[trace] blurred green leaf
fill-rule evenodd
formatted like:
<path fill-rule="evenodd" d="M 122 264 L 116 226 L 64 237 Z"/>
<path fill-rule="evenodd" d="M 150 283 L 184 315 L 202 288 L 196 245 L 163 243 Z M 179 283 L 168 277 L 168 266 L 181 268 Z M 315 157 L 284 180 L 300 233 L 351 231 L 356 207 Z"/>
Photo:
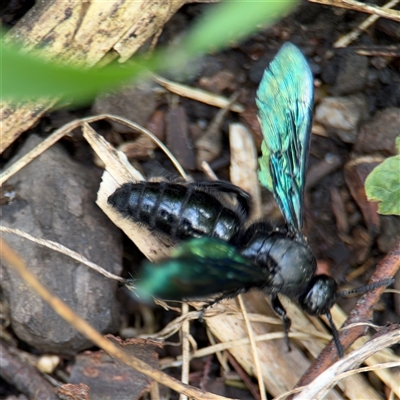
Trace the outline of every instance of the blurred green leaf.
<path fill-rule="evenodd" d="M 248 36 L 253 33 L 262 26 L 268 26 L 292 10 L 298 0 L 229 0 L 216 5 L 204 18 L 197 23 L 189 33 L 186 39 L 186 47 L 194 53 L 220 49 L 227 46 L 231 42 L 238 41 Z"/>
<path fill-rule="evenodd" d="M 395 145 L 398 153 L 400 154 L 400 136 L 398 136 L 395 141 Z"/>
<path fill-rule="evenodd" d="M 216 50 L 228 45 L 232 41 L 237 41 L 254 32 L 260 24 L 266 25 L 279 18 L 295 4 L 295 0 L 279 1 L 262 0 L 257 1 L 245 0 L 230 0 L 212 7 L 207 15 L 197 23 L 178 48 L 168 48 L 157 51 L 151 58 L 135 57 L 135 63 L 130 62 L 123 65 L 112 65 L 99 69 L 93 68 L 89 70 L 59 64 L 41 59 L 32 55 L 21 52 L 17 46 L 6 45 L 1 40 L 0 55 L 1 98 L 20 100 L 47 97 L 61 97 L 65 100 L 85 101 L 89 100 L 102 91 L 108 90 L 129 80 L 141 77 L 146 70 L 156 71 L 179 67 L 191 58 L 211 50 Z"/>
<path fill-rule="evenodd" d="M 84 101 L 93 97 L 100 91 L 109 89 L 137 75 L 141 68 L 137 67 L 131 67 L 127 69 L 120 66 L 112 66 L 102 69 L 94 69 L 86 70 L 82 68 L 78 69 L 70 66 L 52 63 L 25 53 L 20 52 L 17 48 L 3 45 L 1 51 L 0 75 L 1 77 L 1 97 L 7 99 L 31 99 L 43 97 L 55 97 L 74 98 L 75 100 Z"/>
<path fill-rule="evenodd" d="M 365 188 L 367 196 L 370 201 L 379 201 L 378 212 L 385 215 L 400 215 L 400 155 L 389 157 L 373 170 L 368 176 L 365 182 Z M 397 146 L 400 142 L 400 136 L 396 140 Z"/>

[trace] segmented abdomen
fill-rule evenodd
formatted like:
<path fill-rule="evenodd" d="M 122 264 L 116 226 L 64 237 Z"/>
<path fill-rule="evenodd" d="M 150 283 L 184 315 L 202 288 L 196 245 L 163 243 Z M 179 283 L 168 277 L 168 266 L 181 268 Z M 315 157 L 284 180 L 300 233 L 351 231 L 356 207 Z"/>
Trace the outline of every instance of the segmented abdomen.
<path fill-rule="evenodd" d="M 166 182 L 140 182 L 138 183 L 126 183 L 116 190 L 108 199 L 108 203 L 116 209 L 121 215 L 136 222 L 143 223 L 153 229 L 169 235 L 180 240 L 205 236 L 217 237 L 229 242 L 241 229 L 242 223 L 240 214 L 226 207 L 217 199 L 213 195 L 201 190 L 194 185 L 185 185 Z"/>

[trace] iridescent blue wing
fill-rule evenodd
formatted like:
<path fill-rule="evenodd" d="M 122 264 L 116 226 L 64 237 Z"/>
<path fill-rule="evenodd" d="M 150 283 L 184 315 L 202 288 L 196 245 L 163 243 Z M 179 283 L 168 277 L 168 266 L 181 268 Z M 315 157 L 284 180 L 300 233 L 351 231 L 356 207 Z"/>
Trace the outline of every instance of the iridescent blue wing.
<path fill-rule="evenodd" d="M 302 227 L 303 217 L 303 203 L 305 176 L 309 149 L 313 101 L 313 78 L 308 64 L 305 58 L 297 47 L 290 43 L 286 43 L 282 47 L 265 72 L 257 92 L 256 102 L 259 110 L 259 118 L 263 134 L 262 155 L 259 159 L 259 179 L 262 185 L 272 192 L 282 212 L 291 231 L 300 232 Z"/>
<path fill-rule="evenodd" d="M 144 262 L 141 271 L 134 283 L 134 290 L 141 299 L 146 300 L 156 297 L 168 300 L 179 300 L 202 297 L 223 292 L 239 290 L 248 287 L 264 286 L 268 280 L 269 274 L 267 269 L 258 268 L 248 259 L 241 256 L 234 247 L 219 239 L 206 237 L 187 241 L 176 248 L 171 258 L 155 263 Z"/>

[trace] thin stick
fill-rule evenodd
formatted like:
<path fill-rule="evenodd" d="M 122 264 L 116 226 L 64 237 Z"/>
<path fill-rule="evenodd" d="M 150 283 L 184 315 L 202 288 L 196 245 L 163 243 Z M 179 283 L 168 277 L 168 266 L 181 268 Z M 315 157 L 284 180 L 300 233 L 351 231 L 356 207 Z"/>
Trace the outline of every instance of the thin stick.
<path fill-rule="evenodd" d="M 211 344 L 211 345 L 196 351 L 191 355 L 191 359 L 197 358 L 201 358 L 207 356 L 220 353 L 220 352 L 225 350 L 229 350 L 238 346 L 248 345 L 251 343 L 247 337 L 242 339 L 234 340 L 215 344 Z M 254 337 L 254 339 L 257 343 L 270 340 L 283 339 L 285 338 L 285 332 L 275 332 L 273 333 L 268 333 L 260 335 Z M 310 335 L 305 333 L 297 333 L 289 333 L 289 338 L 293 339 L 306 340 L 310 340 Z M 180 356 L 176 360 L 180 360 L 179 364 L 183 363 Z M 324 335 L 324 339 L 328 341 L 328 335 Z M 150 336 L 146 335 L 146 339 Z M 176 365 L 175 361 L 173 365 Z"/>
<path fill-rule="evenodd" d="M 368 358 L 383 348 L 389 347 L 400 342 L 400 332 L 399 327 L 395 325 L 382 330 L 386 330 L 386 332 L 377 334 L 377 335 L 364 345 L 338 361 L 322 373 L 306 386 L 299 395 L 295 397 L 296 400 L 319 399 L 323 398 L 331 387 L 332 388 L 338 380 L 355 373 L 353 370 Z M 400 366 L 400 362 L 398 361 L 394 363 L 387 363 L 391 367 Z"/>
<path fill-rule="evenodd" d="M 185 319 L 182 325 L 181 331 L 182 337 L 181 342 L 182 340 L 182 360 L 183 358 L 181 378 L 182 383 L 189 384 L 189 376 L 190 354 L 190 344 L 188 339 L 190 334 L 189 330 L 190 326 L 188 319 Z M 189 305 L 186 303 L 182 303 L 182 316 L 186 315 L 189 310 Z M 181 394 L 180 396 L 180 400 L 186 400 L 189 398 L 185 395 Z"/>
<path fill-rule="evenodd" d="M 390 362 L 379 364 L 373 366 L 360 368 L 349 371 L 335 376 L 334 381 L 338 381 L 349 376 L 365 372 L 381 370 L 382 369 L 395 368 L 399 366 L 400 364 L 397 360 L 394 362 Z M 291 395 L 301 392 L 308 387 L 306 386 L 302 386 L 282 394 L 272 400 L 282 400 L 286 398 Z"/>
<path fill-rule="evenodd" d="M 214 171 L 212 169 L 210 165 L 206 161 L 202 161 L 201 166 L 202 169 L 205 174 L 209 180 L 213 180 L 214 181 L 218 180 L 218 178 Z"/>
<path fill-rule="evenodd" d="M 228 107 L 235 112 L 242 113 L 244 110 L 243 106 L 235 103 L 230 105 L 230 100 L 225 97 L 218 95 L 199 89 L 197 89 L 184 85 L 170 81 L 160 76 L 154 75 L 154 79 L 157 83 L 173 93 L 177 94 L 180 96 L 185 97 L 213 106 L 220 108 L 224 108 Z"/>
<path fill-rule="evenodd" d="M 370 14 L 375 14 L 381 17 L 394 20 L 395 21 L 400 22 L 400 11 L 395 10 L 387 9 L 370 4 L 366 4 L 355 0 L 310 0 L 308 1 L 322 4 L 344 8 L 357 11 L 364 12 Z"/>
<path fill-rule="evenodd" d="M 65 125 L 56 131 L 41 143 L 16 162 L 0 175 L 0 186 L 29 163 L 39 156 L 64 136 L 73 130 L 81 126 L 85 123 L 89 124 L 104 119 L 110 119 L 125 125 L 150 137 L 165 153 L 169 158 L 183 178 L 186 180 L 188 179 L 187 175 L 178 161 L 164 144 L 154 135 L 149 131 L 141 126 L 127 119 L 110 114 L 102 114 L 75 120 Z"/>
<path fill-rule="evenodd" d="M 125 118 L 120 117 L 109 114 L 103 114 L 99 116 L 103 118 L 108 118 L 114 121 L 121 123 L 150 137 L 164 152 L 171 161 L 183 179 L 188 180 L 188 176 L 187 175 L 182 167 L 179 162 L 166 146 L 165 146 L 163 142 L 161 141 L 153 134 L 148 130 L 137 124 Z"/>
<path fill-rule="evenodd" d="M 39 245 L 43 246 L 65 255 L 85 265 L 94 270 L 100 274 L 110 279 L 116 280 L 122 283 L 125 283 L 125 279 L 119 276 L 113 274 L 96 264 L 90 261 L 86 258 L 80 254 L 56 242 L 49 240 L 37 238 L 29 234 L 18 229 L 14 229 L 3 226 L 0 226 L 0 232 L 2 232 L 14 234 L 38 244 Z"/>
<path fill-rule="evenodd" d="M 261 400 L 265 400 L 267 399 L 266 395 L 265 386 L 262 374 L 262 372 L 258 355 L 256 342 L 253 330 L 247 314 L 245 306 L 243 301 L 242 294 L 237 297 L 239 304 L 239 306 L 242 312 L 243 317 L 246 325 L 248 336 L 250 343 L 254 360 L 256 376 L 257 376 L 260 393 Z"/>
<path fill-rule="evenodd" d="M 360 24 L 352 31 L 338 39 L 333 45 L 333 47 L 338 48 L 342 48 L 347 47 L 350 43 L 354 41 L 365 31 L 374 23 L 380 18 L 378 15 L 374 14 L 364 20 L 361 24 Z M 381 7 L 384 9 L 390 9 L 394 7 L 394 6 L 398 4 L 399 0 L 392 0 Z"/>
<path fill-rule="evenodd" d="M 229 362 L 247 388 L 254 398 L 254 400 L 260 400 L 260 398 L 259 389 L 256 384 L 254 384 L 250 376 L 244 369 L 242 366 L 229 351 L 226 354 Z"/>
<path fill-rule="evenodd" d="M 13 164 L 6 170 L 0 174 L 0 187 L 5 182 L 11 177 L 53 145 L 64 136 L 71 131 L 76 128 L 80 126 L 82 120 L 75 120 L 71 122 L 58 129 L 41 143 Z"/>
<path fill-rule="evenodd" d="M 218 350 L 210 354 L 215 354 L 221 366 L 224 371 L 230 371 L 230 368 L 227 361 L 226 357 L 224 357 L 224 353 L 222 353 L 223 349 L 221 350 L 222 351 Z M 218 346 L 218 343 L 216 343 L 216 340 L 209 328 L 207 328 L 206 333 L 207 331 L 207 336 L 211 344 L 212 345 L 208 347 Z M 229 352 L 225 353 L 229 355 Z"/>

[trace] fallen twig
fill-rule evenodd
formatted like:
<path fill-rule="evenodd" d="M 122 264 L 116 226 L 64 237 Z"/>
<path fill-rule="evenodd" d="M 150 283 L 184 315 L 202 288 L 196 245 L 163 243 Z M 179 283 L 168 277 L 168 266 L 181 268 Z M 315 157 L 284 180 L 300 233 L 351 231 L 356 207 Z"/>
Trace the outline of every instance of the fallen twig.
<path fill-rule="evenodd" d="M 370 317 L 373 307 L 378 300 L 386 287 L 380 287 L 365 294 L 360 298 L 344 324 L 342 328 L 358 322 L 368 320 Z M 332 341 L 321 353 L 318 357 L 312 364 L 297 384 L 297 386 L 303 386 L 308 384 L 321 374 L 324 371 L 337 359 L 337 349 Z M 378 265 L 375 272 L 372 277 L 370 282 L 377 282 L 394 276 L 400 267 L 400 240 L 394 248 Z M 366 326 L 359 326 L 348 330 L 341 330 L 340 335 L 340 341 L 344 349 L 348 348 L 354 341 L 365 334 Z"/>

